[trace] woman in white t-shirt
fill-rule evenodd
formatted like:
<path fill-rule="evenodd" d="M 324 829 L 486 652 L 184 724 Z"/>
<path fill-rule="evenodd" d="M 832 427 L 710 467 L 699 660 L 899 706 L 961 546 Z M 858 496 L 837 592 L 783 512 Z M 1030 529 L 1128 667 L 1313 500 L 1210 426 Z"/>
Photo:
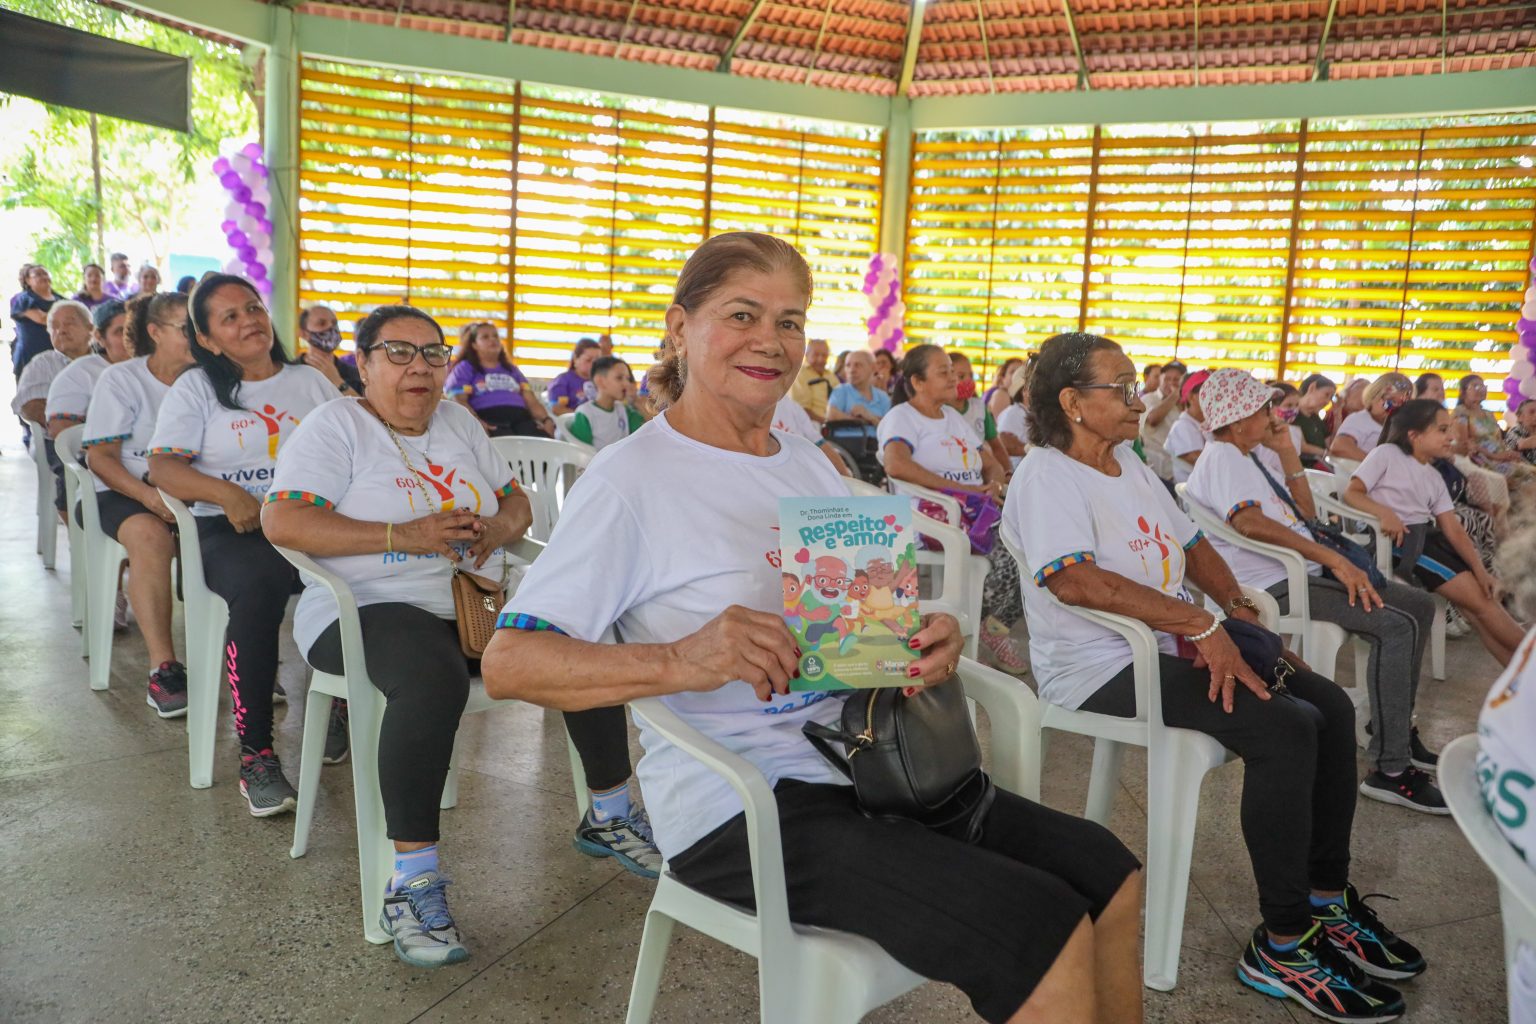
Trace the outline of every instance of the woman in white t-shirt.
<path fill-rule="evenodd" d="M 261 518 L 271 542 L 306 552 L 349 584 L 359 607 L 371 681 L 387 698 L 379 740 L 379 777 L 388 834 L 395 847 L 395 872 L 386 892 L 383 919 L 401 961 L 420 967 L 437 967 L 469 958 L 447 907 L 437 853 L 440 801 L 471 679 L 471 667 L 459 645 L 451 581 L 454 567 L 508 584 L 512 568 L 505 549 L 523 537 L 532 519 L 528 501 L 472 411 L 442 398 L 451 350 L 435 320 L 414 307 L 396 305 L 377 308 L 356 325 L 357 352 L 368 398 L 334 401 L 314 410 L 283 444 Z M 308 582 L 294 615 L 294 642 L 319 672 L 344 672 L 337 606 L 327 587 Z"/>
<path fill-rule="evenodd" d="M 682 720 L 758 768 L 775 790 L 791 920 L 856 933 L 876 942 L 913 971 L 960 986 L 989 1023 L 1027 1018 L 1072 1023 L 1142 1020 L 1137 932 L 1139 915 L 1135 862 L 1107 830 L 1000 791 L 976 846 L 911 823 L 893 824 L 864 817 L 851 787 L 810 745 L 801 726 L 838 721 L 842 701 L 826 692 L 788 692 L 799 655 L 783 618 L 778 501 L 786 496 L 846 496 L 845 486 L 807 442 L 772 429 L 773 409 L 800 367 L 812 280 L 804 258 L 784 241 L 762 234 L 724 233 L 709 239 L 687 260 L 667 315 L 667 359 L 652 373 L 651 393 L 666 408 L 622 445 L 600 453 L 575 489 L 546 548 L 511 601 L 483 663 L 487 693 L 570 710 L 658 695 Z M 742 803 L 722 777 L 644 727 L 638 777 L 668 870 L 681 882 L 720 900 L 751 905 L 753 886 Z M 914 682 L 946 685 L 963 649 L 954 618 L 930 613 L 911 643 L 923 653 L 908 671 Z M 592 557 L 593 538 L 633 556 L 623 562 Z M 623 644 L 602 643 L 613 632 Z"/>
<path fill-rule="evenodd" d="M 1381 442 L 1383 426 L 1391 412 L 1411 399 L 1414 390 L 1411 382 L 1404 374 L 1392 372 L 1384 374 L 1366 386 L 1362 397 L 1363 407 L 1345 418 L 1330 444 L 1329 455 L 1360 463 Z"/>
<path fill-rule="evenodd" d="M 158 488 L 189 504 L 196 519 L 207 586 L 227 602 L 230 614 L 224 649 L 240 746 L 240 787 L 252 816 L 263 817 L 294 809 L 297 797 L 273 751 L 272 716 L 278 657 L 278 632 L 298 575 L 261 533 L 261 502 L 269 489 L 280 444 L 312 409 L 340 395 L 317 368 L 289 362 L 260 295 L 246 279 L 225 273 L 206 276 L 191 293 L 186 329 L 196 365 L 182 373 L 163 400 L 149 451 L 149 471 Z"/>
<path fill-rule="evenodd" d="M 1028 386 L 1033 364 L 1033 356 L 1029 361 L 1011 360 L 1017 366 L 999 390 L 1009 403 L 997 416 L 998 438 L 1009 458 L 1011 470 L 1016 469 L 1028 449 L 1029 427 Z"/>
<path fill-rule="evenodd" d="M 1450 457 L 1453 441 L 1450 414 L 1434 401 L 1415 398 L 1395 410 L 1387 420 L 1381 444 L 1370 453 L 1351 478 L 1342 498 L 1349 504 L 1380 519 L 1382 530 L 1393 540 L 1399 575 L 1403 575 L 1404 548 L 1418 546 L 1408 535 L 1410 528 L 1425 535 L 1417 557 L 1405 578 L 1455 604 L 1499 663 L 1507 665 L 1524 634 L 1500 602 L 1501 583 L 1487 571 L 1460 521 L 1442 475 L 1430 465 L 1432 460 Z"/>
<path fill-rule="evenodd" d="M 64 430 L 85 422 L 95 384 L 107 366 L 132 358 L 133 352 L 126 333 L 127 312 L 123 302 L 112 298 L 94 308 L 91 315 L 93 329 L 90 353 L 74 360 L 60 372 L 50 385 L 45 405 L 46 427 L 50 438 L 54 438 Z"/>
<path fill-rule="evenodd" d="M 1515 658 L 1493 685 L 1484 703 L 1477 722 L 1479 750 L 1476 774 L 1485 804 L 1496 825 L 1534 873 L 1526 885 L 1536 885 L 1536 629 L 1527 635 Z M 1510 978 L 1511 1012 L 1508 1024 L 1536 1024 L 1536 948 L 1523 941 L 1518 947 Z M 1511 561 L 1509 577 L 1515 579 L 1516 605 L 1528 616 L 1536 607 L 1531 557 L 1536 538 L 1527 530 L 1522 538 L 1506 543 L 1506 554 L 1517 552 L 1520 557 Z"/>
<path fill-rule="evenodd" d="M 145 639 L 149 655 L 147 702 L 162 719 L 185 716 L 187 706 L 186 669 L 176 658 L 171 632 L 172 594 L 170 568 L 176 545 L 171 530 L 174 519 L 148 478 L 147 452 L 155 429 L 160 406 L 173 381 L 192 361 L 185 334 L 186 296 L 174 292 L 130 299 L 127 332 L 136 357 L 105 368 L 94 389 L 82 440 L 87 464 L 94 477 L 101 530 L 124 546 L 128 554 L 127 597 Z"/>
<path fill-rule="evenodd" d="M 1190 580 L 1230 618 L 1256 624 L 1258 613 L 1221 557 L 1131 448 L 1143 411 L 1133 363 L 1113 341 L 1075 332 L 1046 340 L 1032 381 L 1033 447 L 1011 483 L 1003 530 L 1023 550 L 1033 667 L 1042 700 L 1072 709 L 1131 718 L 1139 712 L 1130 646 L 1121 635 L 1068 609 L 1077 606 L 1134 618 L 1157 632 L 1163 722 L 1208 734 L 1244 760 L 1241 825 L 1258 886 L 1261 918 L 1237 966 L 1240 981 L 1270 996 L 1287 996 L 1337 1021 L 1394 1020 L 1405 1004 L 1396 990 L 1364 976 L 1409 977 L 1423 970 L 1422 956 L 1382 926 L 1349 882 L 1350 843 L 1356 793 L 1354 710 L 1348 697 L 1332 682 L 1299 666 L 1284 679 L 1289 695 L 1275 696 L 1244 660 L 1222 619 L 1192 602 L 1184 581 Z"/>
<path fill-rule="evenodd" d="M 1188 375 L 1181 386 L 1180 406 L 1182 413 L 1169 430 L 1164 446 L 1171 459 L 1173 478 L 1176 485 L 1187 481 L 1207 442 L 1208 437 L 1200 397 L 1201 387 L 1210 376 L 1210 372 L 1201 370 Z"/>
<path fill-rule="evenodd" d="M 1435 614 L 1435 603 L 1428 593 L 1396 581 L 1375 589 L 1368 576 L 1335 550 L 1316 541 L 1305 522 L 1317 518 L 1310 487 L 1289 427 L 1270 412 L 1278 391 L 1240 370 L 1225 369 L 1214 372 L 1202 392 L 1202 405 L 1213 437 L 1185 486 L 1184 497 L 1253 541 L 1298 551 L 1309 566 L 1308 609 L 1311 621 L 1334 623 L 1369 642 L 1370 655 L 1365 682 L 1370 699 L 1373 726 L 1368 754 L 1376 769 L 1360 784 L 1361 795 L 1432 814 L 1450 813 L 1432 776 L 1439 758 L 1422 743 L 1412 722 L 1417 685 Z M 1242 585 L 1271 592 L 1285 613 L 1291 605 L 1289 583 L 1282 563 L 1268 555 L 1217 537 L 1211 539 Z M 1276 459 L 1274 471 L 1258 457 L 1265 450 Z M 1318 671 L 1331 672 L 1332 665 L 1318 665 Z"/>
<path fill-rule="evenodd" d="M 994 413 L 983 397 L 978 394 L 973 368 L 968 358 L 964 353 L 956 351 L 948 353 L 956 378 L 956 392 L 948 404 L 958 411 L 979 437 L 996 462 L 1004 469 L 1005 475 L 1011 471 L 1011 462 L 1005 449 L 998 437 L 998 429 Z"/>
<path fill-rule="evenodd" d="M 997 462 L 983 440 L 950 403 L 957 390 L 954 363 L 937 345 L 924 344 L 909 349 L 900 363 L 906 398 L 882 418 L 877 433 L 880 459 L 889 478 L 946 493 L 960 501 L 964 523 L 954 524 L 969 532 L 980 519 L 996 521 L 1006 484 L 1007 471 Z M 1010 632 L 1024 614 L 1019 597 L 1018 572 L 1009 553 L 992 535 L 990 545 L 973 543 L 973 549 L 989 558 L 989 570 L 983 586 L 983 621 L 979 638 L 999 667 L 1016 674 L 1028 671 L 1028 662 Z M 946 518 L 943 508 L 918 498 L 918 509 L 941 520 Z"/>

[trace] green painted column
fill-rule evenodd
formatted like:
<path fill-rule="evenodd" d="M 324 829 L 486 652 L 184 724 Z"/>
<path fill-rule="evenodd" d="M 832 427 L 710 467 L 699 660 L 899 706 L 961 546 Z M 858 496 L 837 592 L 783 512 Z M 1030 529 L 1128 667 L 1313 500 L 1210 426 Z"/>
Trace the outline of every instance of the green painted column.
<path fill-rule="evenodd" d="M 895 254 L 900 267 L 904 264 L 912 147 L 911 104 L 907 97 L 895 97 L 891 102 L 890 115 L 886 128 L 886 139 L 882 170 L 882 210 L 879 248 L 880 252 Z"/>
<path fill-rule="evenodd" d="M 269 172 L 270 206 L 268 216 L 274 225 L 271 311 L 275 329 L 291 353 L 297 340 L 298 288 L 298 146 L 297 142 L 298 56 L 294 15 L 289 8 L 274 5 L 270 8 L 273 21 L 265 68 L 264 146 Z"/>

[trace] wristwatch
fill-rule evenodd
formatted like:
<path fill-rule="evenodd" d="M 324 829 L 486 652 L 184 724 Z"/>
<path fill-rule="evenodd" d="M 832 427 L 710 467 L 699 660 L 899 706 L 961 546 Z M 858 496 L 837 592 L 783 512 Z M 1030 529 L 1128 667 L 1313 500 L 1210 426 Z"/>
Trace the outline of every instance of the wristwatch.
<path fill-rule="evenodd" d="M 1225 610 L 1229 616 L 1239 608 L 1244 608 L 1258 615 L 1259 609 L 1256 603 L 1251 599 L 1245 595 L 1240 594 L 1229 601 Z"/>

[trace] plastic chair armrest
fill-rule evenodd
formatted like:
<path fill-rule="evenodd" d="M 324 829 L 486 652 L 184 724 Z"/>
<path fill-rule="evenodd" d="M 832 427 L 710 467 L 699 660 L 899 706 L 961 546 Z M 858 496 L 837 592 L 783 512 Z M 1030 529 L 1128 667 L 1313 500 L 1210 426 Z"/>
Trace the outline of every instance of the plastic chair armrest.
<path fill-rule="evenodd" d="M 748 831 L 749 850 L 762 951 L 787 948 L 793 937 L 788 914 L 782 844 L 775 795 L 765 776 L 751 763 L 686 723 L 658 697 L 645 697 L 629 702 L 632 713 L 664 738 L 726 780 L 742 800 Z"/>
<path fill-rule="evenodd" d="M 890 482 L 896 493 L 926 500 L 938 505 L 944 512 L 949 521 L 957 524 L 963 521 L 963 513 L 959 501 L 948 495 L 922 486 L 891 478 Z"/>
<path fill-rule="evenodd" d="M 1038 757 L 1040 721 L 1040 703 L 1033 690 L 1017 679 L 968 658 L 961 658 L 956 670 L 967 695 L 986 711 L 991 728 L 992 775 L 997 784 L 1010 791 L 1034 800 L 1039 800 Z"/>
<path fill-rule="evenodd" d="M 317 580 L 329 590 L 337 605 L 344 670 L 349 679 L 356 678 L 359 685 L 367 681 L 365 649 L 362 637 L 359 612 L 355 597 L 348 583 L 335 574 L 323 568 L 308 555 L 292 549 L 274 545 L 277 551 L 301 572 Z"/>
<path fill-rule="evenodd" d="M 965 608 L 967 597 L 961 590 L 961 585 L 967 568 L 966 561 L 971 555 L 970 539 L 962 530 L 924 514 L 914 512 L 913 528 L 916 532 L 940 545 L 942 558 L 942 590 L 930 600 L 954 608 Z M 972 629 L 979 629 L 980 623 L 969 623 Z"/>

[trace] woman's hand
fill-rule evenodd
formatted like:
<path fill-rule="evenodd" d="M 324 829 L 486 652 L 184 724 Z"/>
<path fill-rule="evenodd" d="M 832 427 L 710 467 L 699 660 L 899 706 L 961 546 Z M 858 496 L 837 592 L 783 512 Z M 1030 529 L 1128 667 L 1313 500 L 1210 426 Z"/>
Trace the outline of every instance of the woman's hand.
<path fill-rule="evenodd" d="M 148 485 L 139 500 L 144 507 L 167 523 L 175 523 L 175 517 L 163 501 L 157 489 Z"/>
<path fill-rule="evenodd" d="M 744 680 L 753 687 L 759 700 L 768 702 L 775 694 L 788 694 L 790 679 L 798 676 L 799 651 L 783 619 L 775 614 L 757 611 L 733 604 L 697 631 L 667 646 L 669 691 L 713 691 L 737 679 Z"/>
<path fill-rule="evenodd" d="M 1219 626 L 1212 635 L 1195 644 L 1198 653 L 1194 663 L 1197 668 L 1208 667 L 1212 676 L 1207 699 L 1214 703 L 1220 695 L 1223 710 L 1228 713 L 1233 711 L 1236 685 L 1240 682 L 1263 701 L 1271 698 L 1266 686 L 1246 663 L 1236 645 L 1224 629 Z"/>
<path fill-rule="evenodd" d="M 392 551 L 411 554 L 444 556 L 452 560 L 458 558 L 454 542 L 473 542 L 479 538 L 481 532 L 476 529 L 476 516 L 468 509 L 459 508 L 436 513 L 395 525 L 391 531 Z"/>
<path fill-rule="evenodd" d="M 230 523 L 238 533 L 249 533 L 259 531 L 262 502 L 237 485 L 230 484 L 225 497 L 219 503 Z"/>
<path fill-rule="evenodd" d="M 1354 606 L 1358 597 L 1362 610 L 1368 612 L 1372 610 L 1373 602 L 1376 608 L 1384 607 L 1384 602 L 1372 585 L 1367 574 L 1340 554 L 1328 567 L 1337 582 L 1345 587 L 1350 605 Z"/>
<path fill-rule="evenodd" d="M 1263 446 L 1279 454 L 1289 451 L 1294 450 L 1293 440 L 1290 433 L 1289 424 L 1277 418 L 1273 418 L 1270 429 L 1266 432 L 1261 442 Z"/>
<path fill-rule="evenodd" d="M 906 695 L 911 696 L 918 687 L 942 682 L 952 676 L 963 651 L 963 639 L 957 619 L 948 613 L 931 613 L 923 616 L 922 627 L 908 638 L 908 646 L 920 652 L 920 657 L 908 666 L 908 677 L 919 681 L 905 689 Z"/>
<path fill-rule="evenodd" d="M 344 385 L 344 380 L 337 366 L 333 355 L 319 350 L 311 346 L 304 353 L 303 360 L 306 364 L 320 371 L 334 387 L 339 389 Z"/>
<path fill-rule="evenodd" d="M 993 480 L 971 489 L 976 493 L 987 496 L 1000 503 L 1003 501 L 1007 486 L 1005 482 L 998 480 Z"/>
<path fill-rule="evenodd" d="M 1497 602 L 1502 598 L 1502 586 L 1501 581 L 1479 565 L 1473 569 L 1474 577 L 1481 588 L 1490 600 Z"/>
<path fill-rule="evenodd" d="M 509 518 L 498 515 L 493 517 L 476 519 L 472 527 L 478 531 L 478 537 L 469 548 L 467 554 L 476 569 L 480 569 L 497 549 L 504 548 L 520 540 L 531 524 L 531 515 Z"/>
<path fill-rule="evenodd" d="M 1402 545 L 1406 533 L 1406 528 L 1398 515 L 1390 509 L 1383 507 L 1379 517 L 1382 531 L 1397 545 Z"/>

